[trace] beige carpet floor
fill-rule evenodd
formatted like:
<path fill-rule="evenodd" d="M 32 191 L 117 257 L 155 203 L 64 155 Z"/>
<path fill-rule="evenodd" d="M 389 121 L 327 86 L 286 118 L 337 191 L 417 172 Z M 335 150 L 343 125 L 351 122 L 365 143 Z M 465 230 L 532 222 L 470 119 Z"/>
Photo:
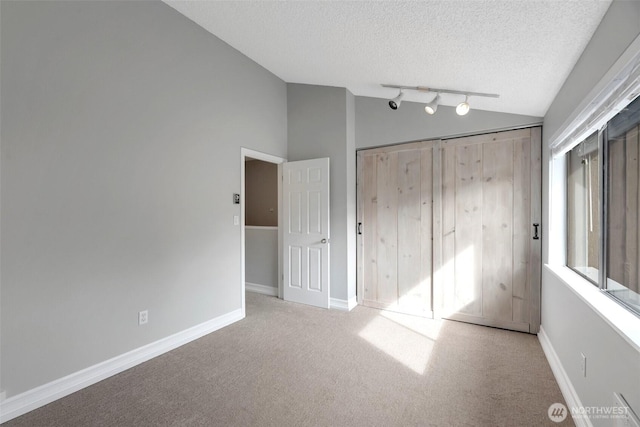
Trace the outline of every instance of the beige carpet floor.
<path fill-rule="evenodd" d="M 247 317 L 241 321 L 108 379 L 8 422 L 6 426 L 197 426 L 532 426 L 559 425 L 548 420 L 547 410 L 552 403 L 564 402 L 536 336 L 450 321 L 437 322 L 358 306 L 350 313 L 319 309 L 282 301 L 275 298 L 247 293 Z M 574 425 L 569 417 L 563 424 Z"/>

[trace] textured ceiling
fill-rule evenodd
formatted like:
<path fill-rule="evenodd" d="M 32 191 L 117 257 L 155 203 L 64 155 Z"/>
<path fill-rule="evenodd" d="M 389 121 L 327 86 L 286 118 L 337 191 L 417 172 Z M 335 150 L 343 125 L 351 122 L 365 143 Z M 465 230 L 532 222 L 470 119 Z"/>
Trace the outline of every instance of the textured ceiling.
<path fill-rule="evenodd" d="M 397 90 L 379 87 L 383 83 L 501 94 L 499 99 L 470 98 L 472 108 L 537 116 L 543 116 L 591 37 L 612 0 L 517 0 L 503 1 L 469 0 L 400 2 L 396 1 L 170 1 L 166 3 L 287 82 L 343 87 L 360 96 L 391 98 L 397 95 Z M 404 100 L 428 102 L 434 95 L 408 91 Z M 454 105 L 461 101 L 460 95 L 442 95 L 442 104 Z"/>

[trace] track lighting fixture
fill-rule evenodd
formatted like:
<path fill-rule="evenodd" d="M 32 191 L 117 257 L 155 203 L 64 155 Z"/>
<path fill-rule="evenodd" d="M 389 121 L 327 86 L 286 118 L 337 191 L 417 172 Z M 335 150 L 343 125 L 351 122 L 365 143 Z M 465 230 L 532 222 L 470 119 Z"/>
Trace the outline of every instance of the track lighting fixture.
<path fill-rule="evenodd" d="M 471 92 L 467 92 L 445 89 L 439 89 L 419 86 L 411 87 L 413 86 L 392 85 L 382 84 L 383 87 L 399 89 L 400 90 L 399 95 L 388 102 L 391 109 L 395 110 L 399 107 L 404 94 L 403 90 L 413 90 L 421 92 L 429 92 L 437 94 L 434 99 L 425 105 L 425 113 L 432 115 L 436 113 L 440 100 L 441 93 L 459 95 L 464 95 L 465 97 L 464 101 L 458 104 L 456 108 L 456 113 L 461 116 L 468 114 L 470 107 L 468 100 L 470 96 L 481 97 L 499 98 L 501 96 L 497 94 Z"/>
<path fill-rule="evenodd" d="M 388 101 L 389 107 L 393 110 L 397 110 L 401 103 L 402 99 L 404 96 L 403 90 L 401 88 L 398 95 L 398 96 Z"/>
<path fill-rule="evenodd" d="M 461 116 L 465 115 L 469 112 L 470 108 L 468 101 L 468 96 L 465 96 L 465 100 L 456 106 L 456 113 Z"/>
<path fill-rule="evenodd" d="M 432 115 L 437 111 L 438 103 L 439 103 L 440 95 L 441 94 L 437 93 L 434 99 L 430 102 L 426 104 L 424 108 L 426 113 Z"/>

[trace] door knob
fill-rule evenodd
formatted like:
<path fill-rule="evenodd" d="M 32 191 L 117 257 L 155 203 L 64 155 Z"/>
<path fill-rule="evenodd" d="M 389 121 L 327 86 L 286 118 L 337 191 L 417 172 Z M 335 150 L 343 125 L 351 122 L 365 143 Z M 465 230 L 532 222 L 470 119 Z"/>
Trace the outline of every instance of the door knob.
<path fill-rule="evenodd" d="M 327 243 L 327 239 L 325 238 L 324 237 L 321 241 L 322 244 L 326 244 Z"/>

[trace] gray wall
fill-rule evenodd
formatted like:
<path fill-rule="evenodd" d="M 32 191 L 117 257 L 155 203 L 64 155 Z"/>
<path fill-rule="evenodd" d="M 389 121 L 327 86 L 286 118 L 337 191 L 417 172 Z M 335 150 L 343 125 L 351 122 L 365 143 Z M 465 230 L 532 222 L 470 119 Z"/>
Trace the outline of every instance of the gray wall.
<path fill-rule="evenodd" d="M 437 113 L 431 116 L 425 113 L 424 104 L 411 102 L 403 102 L 397 110 L 391 110 L 386 100 L 366 97 L 356 97 L 355 110 L 356 136 L 356 148 L 361 149 L 413 141 L 424 140 L 462 135 L 477 134 L 500 130 L 536 125 L 542 122 L 543 118 L 477 110 L 472 109 L 466 116 L 458 116 L 455 112 L 455 108 L 447 106 L 439 106 Z"/>
<path fill-rule="evenodd" d="M 278 229 L 245 227 L 245 232 L 245 278 L 246 282 L 271 287 L 277 291 L 278 283 Z"/>
<path fill-rule="evenodd" d="M 344 88 L 328 87 L 297 84 L 287 84 L 288 116 L 288 161 L 326 157 L 330 157 L 330 181 L 331 285 L 331 297 L 344 300 L 355 296 L 355 240 L 351 236 L 355 231 L 355 147 L 352 115 L 346 111 L 354 104 L 349 98 L 351 94 Z"/>
<path fill-rule="evenodd" d="M 231 194 L 240 191 L 240 145 L 285 158 L 287 151 L 286 84 L 162 2 L 1 2 L 1 233 L 1 388 L 9 397 L 237 309 L 241 307 L 240 227 L 233 225 L 233 215 L 239 215 L 239 205 L 232 205 Z M 137 327 L 137 312 L 149 309 L 149 325 Z"/>
<path fill-rule="evenodd" d="M 545 269 L 542 284 L 542 326 L 545 330 L 584 406 L 611 406 L 613 391 L 622 392 L 636 412 L 640 411 L 640 353 L 619 334 L 559 278 Z M 549 218 L 549 154 L 548 145 L 552 137 L 633 40 L 640 34 L 640 2 L 614 1 L 587 47 L 550 107 L 544 119 L 543 136 L 543 219 Z M 588 378 L 583 378 L 579 371 L 579 360 L 581 351 L 587 356 Z M 543 258 L 545 262 L 549 261 L 549 242 L 545 239 Z M 594 425 L 609 425 L 607 420 L 592 419 Z M 543 224 L 543 230 L 548 229 L 546 220 Z"/>
<path fill-rule="evenodd" d="M 246 162 L 245 167 L 245 225 L 256 226 L 278 226 L 278 168 L 277 164 L 256 160 L 251 160 Z"/>

